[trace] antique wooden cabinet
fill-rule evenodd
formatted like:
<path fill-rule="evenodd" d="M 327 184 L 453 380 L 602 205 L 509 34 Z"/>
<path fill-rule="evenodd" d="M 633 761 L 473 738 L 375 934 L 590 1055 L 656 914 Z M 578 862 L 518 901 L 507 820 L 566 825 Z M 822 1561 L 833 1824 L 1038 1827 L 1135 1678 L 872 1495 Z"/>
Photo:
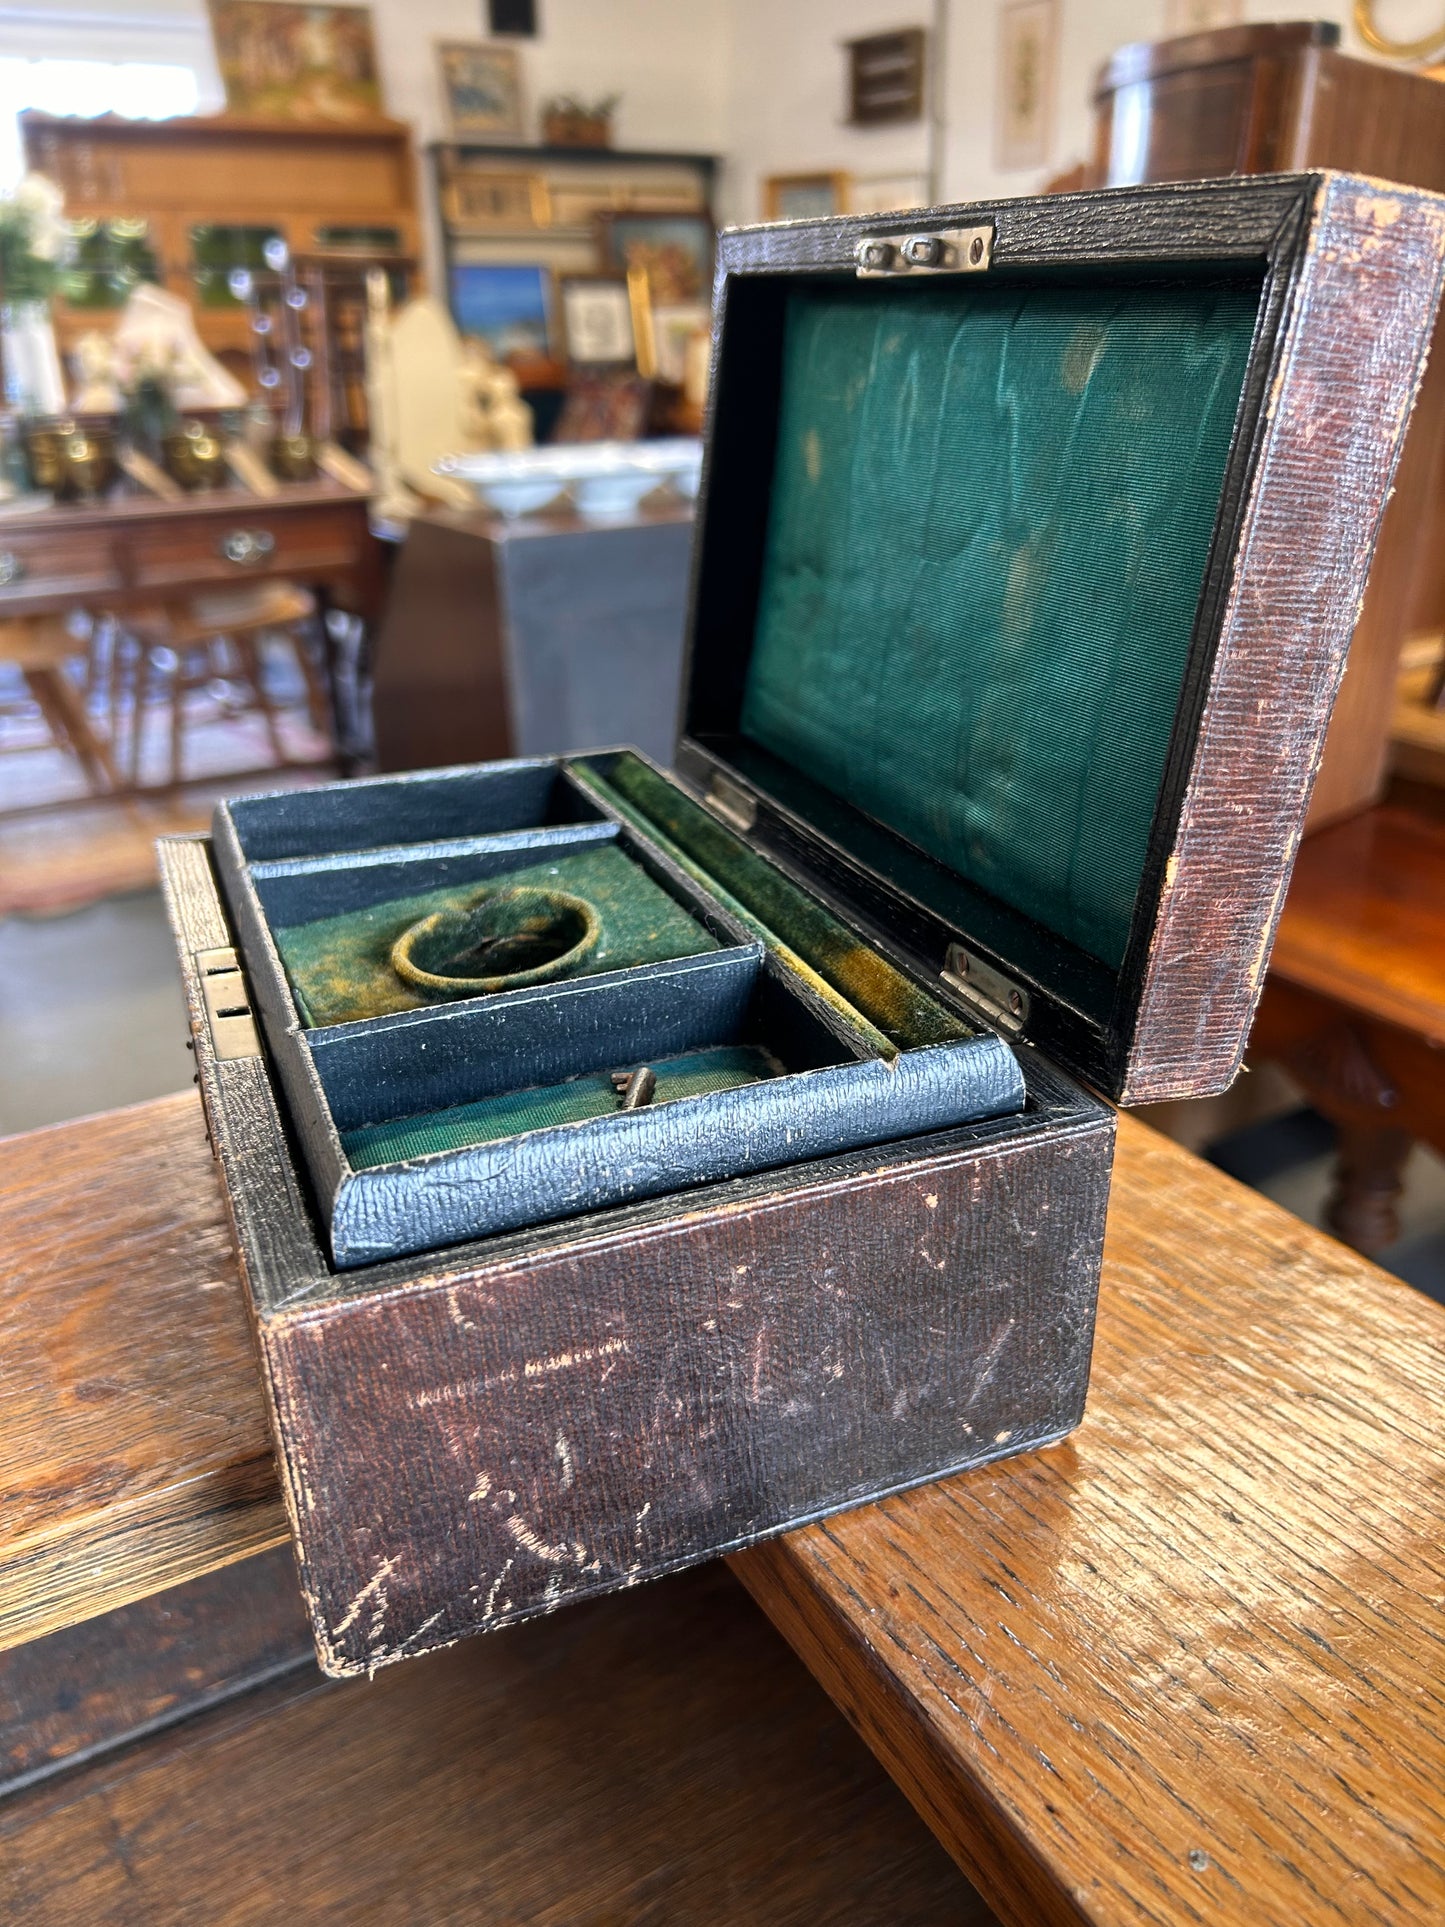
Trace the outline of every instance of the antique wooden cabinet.
<path fill-rule="evenodd" d="M 1338 28 L 1326 22 L 1302 20 L 1237 26 L 1119 50 L 1098 76 L 1094 179 L 1103 186 L 1306 168 L 1339 169 L 1445 192 L 1445 81 L 1340 52 Z M 1310 809 L 1309 830 L 1358 811 L 1378 799 L 1384 786 L 1400 655 L 1410 633 L 1440 629 L 1445 613 L 1445 347 L 1437 340 L 1382 529 Z"/>
<path fill-rule="evenodd" d="M 721 243 L 713 400 L 695 558 L 686 703 L 674 774 L 625 749 L 237 801 L 206 837 L 162 846 L 202 1088 L 250 1295 L 304 1588 L 324 1666 L 352 1673 L 730 1549 L 846 1505 L 1063 1436 L 1083 1411 L 1114 1125 L 1109 1103 L 1220 1090 L 1238 1070 L 1349 633 L 1440 291 L 1445 201 L 1342 176 L 1304 174 L 742 229 Z"/>

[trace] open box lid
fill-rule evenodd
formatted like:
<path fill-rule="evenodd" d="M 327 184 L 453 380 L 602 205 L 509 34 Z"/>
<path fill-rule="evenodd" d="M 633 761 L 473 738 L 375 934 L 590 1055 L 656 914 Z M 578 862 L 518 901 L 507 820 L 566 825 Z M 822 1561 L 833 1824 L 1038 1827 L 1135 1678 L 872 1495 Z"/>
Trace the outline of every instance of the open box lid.
<path fill-rule="evenodd" d="M 1445 199 L 1344 176 L 1313 174 L 1151 187 L 732 230 L 720 240 L 712 395 L 696 548 L 679 776 L 748 839 L 994 1023 L 1119 1100 L 1138 1101 L 1224 1089 L 1240 1062 L 1440 291 Z"/>

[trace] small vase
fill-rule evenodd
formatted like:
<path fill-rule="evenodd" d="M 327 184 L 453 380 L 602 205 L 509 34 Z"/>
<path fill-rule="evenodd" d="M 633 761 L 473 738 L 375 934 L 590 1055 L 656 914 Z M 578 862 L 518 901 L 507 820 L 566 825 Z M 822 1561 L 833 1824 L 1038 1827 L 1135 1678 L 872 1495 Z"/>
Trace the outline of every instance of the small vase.
<path fill-rule="evenodd" d="M 0 306 L 0 352 L 3 356 L 5 401 L 26 416 L 55 416 L 64 413 L 66 397 L 64 379 L 47 301 L 25 299 Z"/>

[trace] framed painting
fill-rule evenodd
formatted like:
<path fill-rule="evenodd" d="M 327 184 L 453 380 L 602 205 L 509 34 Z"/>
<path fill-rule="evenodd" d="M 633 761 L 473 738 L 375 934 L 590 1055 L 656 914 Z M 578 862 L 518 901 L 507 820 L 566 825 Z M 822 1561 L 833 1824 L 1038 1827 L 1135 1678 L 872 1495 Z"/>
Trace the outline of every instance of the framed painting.
<path fill-rule="evenodd" d="M 557 277 L 558 302 L 566 354 L 570 362 L 579 367 L 632 367 L 637 362 L 631 298 L 626 274 L 603 275 L 559 273 Z"/>
<path fill-rule="evenodd" d="M 352 122 L 378 118 L 383 111 L 370 8 L 364 6 L 295 3 L 291 0 L 208 0 L 212 33 L 229 112 L 288 121 Z"/>
<path fill-rule="evenodd" d="M 1059 0 L 1008 0 L 1000 14 L 996 136 L 997 164 L 1001 170 L 1019 170 L 1046 166 L 1052 141 L 1059 49 Z"/>
<path fill-rule="evenodd" d="M 767 221 L 808 219 L 851 212 L 852 180 L 847 172 L 832 171 L 807 174 L 772 175 L 764 178 L 762 194 L 762 218 Z"/>
<path fill-rule="evenodd" d="M 636 209 L 606 213 L 598 217 L 599 265 L 603 271 L 643 278 L 652 304 L 669 304 L 710 299 L 715 245 L 714 225 L 708 213 Z"/>
<path fill-rule="evenodd" d="M 548 267 L 538 263 L 452 262 L 449 290 L 451 314 L 461 334 L 482 340 L 497 360 L 544 357 L 549 354 L 551 337 L 551 276 Z"/>
<path fill-rule="evenodd" d="M 479 141 L 515 142 L 522 140 L 525 134 L 520 55 L 516 46 L 487 43 L 439 42 L 437 48 L 445 114 L 452 141 L 459 143 Z"/>

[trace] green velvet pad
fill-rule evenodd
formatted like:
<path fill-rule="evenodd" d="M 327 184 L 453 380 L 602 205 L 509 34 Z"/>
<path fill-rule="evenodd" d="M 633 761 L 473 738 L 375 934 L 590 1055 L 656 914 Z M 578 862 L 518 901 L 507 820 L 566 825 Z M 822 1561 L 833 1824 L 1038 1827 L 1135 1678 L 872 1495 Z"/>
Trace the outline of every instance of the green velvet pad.
<path fill-rule="evenodd" d="M 599 943 L 574 972 L 579 976 L 718 950 L 719 942 L 622 851 L 610 845 L 597 845 L 544 863 L 535 863 L 475 885 L 452 886 L 391 900 L 341 915 L 274 931 L 275 939 L 305 1025 L 317 1027 L 374 1017 L 437 1002 L 397 976 L 390 963 L 391 946 L 409 925 L 437 910 L 470 905 L 494 889 L 528 885 L 550 886 L 588 900 L 599 912 L 603 926 Z"/>
<path fill-rule="evenodd" d="M 826 285 L 789 296 L 778 445 L 758 621 L 742 716 L 744 734 L 963 875 L 1112 966 L 1120 963 L 1139 886 L 1258 308 L 1258 289 L 1196 286 L 1010 288 L 952 282 L 936 286 Z"/>
<path fill-rule="evenodd" d="M 617 1113 L 620 1100 L 607 1071 L 576 1077 L 560 1084 L 490 1097 L 476 1102 L 342 1133 L 342 1146 L 353 1169 L 360 1170 Z M 653 1105 L 741 1086 L 782 1074 L 784 1068 L 766 1051 L 756 1046 L 719 1046 L 652 1063 L 657 1079 Z"/>

